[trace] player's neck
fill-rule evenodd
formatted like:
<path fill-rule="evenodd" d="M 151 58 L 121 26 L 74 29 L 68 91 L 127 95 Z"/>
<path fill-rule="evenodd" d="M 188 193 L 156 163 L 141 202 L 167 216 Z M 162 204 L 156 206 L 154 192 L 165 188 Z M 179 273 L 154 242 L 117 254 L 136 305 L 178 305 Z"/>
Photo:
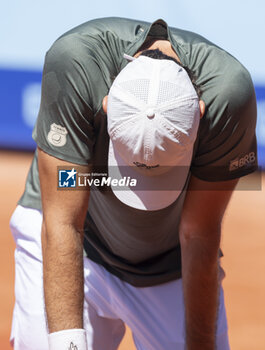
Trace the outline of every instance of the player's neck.
<path fill-rule="evenodd" d="M 180 62 L 180 60 L 173 48 L 171 44 L 168 40 L 157 40 L 151 39 L 153 40 L 148 40 L 142 45 L 140 49 L 134 56 L 134 57 L 138 57 L 143 51 L 148 50 L 153 50 L 158 49 L 164 53 L 165 54 L 174 58 L 179 62 Z"/>

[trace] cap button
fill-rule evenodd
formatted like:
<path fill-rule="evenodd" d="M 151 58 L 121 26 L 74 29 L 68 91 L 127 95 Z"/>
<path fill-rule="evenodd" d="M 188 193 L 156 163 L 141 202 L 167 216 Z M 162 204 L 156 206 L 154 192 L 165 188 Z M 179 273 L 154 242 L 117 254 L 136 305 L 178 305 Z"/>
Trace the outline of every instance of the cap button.
<path fill-rule="evenodd" d="M 149 119 L 150 119 L 154 118 L 155 114 L 154 109 L 153 108 L 149 108 L 148 110 L 147 108 L 146 114 Z"/>

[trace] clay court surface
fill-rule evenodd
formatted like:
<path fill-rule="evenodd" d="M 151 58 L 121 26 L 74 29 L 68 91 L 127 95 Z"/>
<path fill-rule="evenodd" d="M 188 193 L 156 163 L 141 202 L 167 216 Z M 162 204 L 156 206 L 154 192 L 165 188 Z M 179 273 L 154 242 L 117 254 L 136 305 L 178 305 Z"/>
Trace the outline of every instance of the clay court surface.
<path fill-rule="evenodd" d="M 235 191 L 224 220 L 222 246 L 224 254 L 223 266 L 226 271 L 226 277 L 224 281 L 224 286 L 229 326 L 230 341 L 232 350 L 265 350 L 265 344 L 265 177 L 263 174 L 263 190 L 247 191 L 248 190 Z M 13 259 L 14 245 L 8 225 L 9 219 L 18 199 L 22 193 L 27 172 L 32 158 L 32 154 L 5 152 L 0 152 L 0 220 L 1 224 L 0 235 L 0 350 L 11 350 L 8 339 L 11 325 L 12 310 L 14 299 L 14 264 Z M 129 330 L 118 350 L 135 350 Z"/>

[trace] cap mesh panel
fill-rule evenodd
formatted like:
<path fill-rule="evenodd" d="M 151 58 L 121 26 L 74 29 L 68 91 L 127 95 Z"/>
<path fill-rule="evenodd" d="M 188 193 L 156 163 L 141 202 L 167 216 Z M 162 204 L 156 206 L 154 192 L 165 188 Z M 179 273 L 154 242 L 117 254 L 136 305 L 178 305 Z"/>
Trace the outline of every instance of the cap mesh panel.
<path fill-rule="evenodd" d="M 148 102 L 148 97 L 149 85 L 150 81 L 146 79 L 138 79 L 136 80 L 132 80 L 124 82 L 120 82 L 119 85 L 121 88 L 135 96 L 138 99 L 146 103 Z"/>
<path fill-rule="evenodd" d="M 158 103 L 159 104 L 167 101 L 171 101 L 172 100 L 180 97 L 183 96 L 183 92 L 182 87 L 176 84 L 164 81 L 160 81 L 157 104 Z"/>

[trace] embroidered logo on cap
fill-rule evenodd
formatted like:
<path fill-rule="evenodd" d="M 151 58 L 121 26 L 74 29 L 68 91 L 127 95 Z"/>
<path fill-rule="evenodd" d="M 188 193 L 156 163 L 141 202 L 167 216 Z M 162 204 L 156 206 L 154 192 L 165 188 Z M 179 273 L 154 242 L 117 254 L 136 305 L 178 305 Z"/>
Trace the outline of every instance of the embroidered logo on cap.
<path fill-rule="evenodd" d="M 137 162 L 133 162 L 133 164 L 137 166 L 137 167 L 149 169 L 155 168 L 159 167 L 159 164 L 155 165 L 150 165 L 150 166 L 143 163 Z"/>
<path fill-rule="evenodd" d="M 67 140 L 65 136 L 69 133 L 68 132 L 65 127 L 63 127 L 54 123 L 52 124 L 51 125 L 50 130 L 47 136 L 47 138 L 50 144 L 55 145 L 53 146 L 61 147 L 65 145 Z"/>

